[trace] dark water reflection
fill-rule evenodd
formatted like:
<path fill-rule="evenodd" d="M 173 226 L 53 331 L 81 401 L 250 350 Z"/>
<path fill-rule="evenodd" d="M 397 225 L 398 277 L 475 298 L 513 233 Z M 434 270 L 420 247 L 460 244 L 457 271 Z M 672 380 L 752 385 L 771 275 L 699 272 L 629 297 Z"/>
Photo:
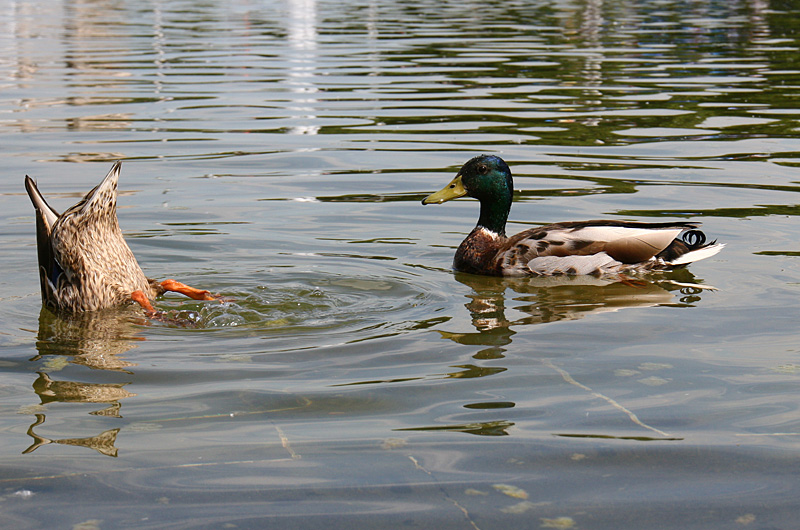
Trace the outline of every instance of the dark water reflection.
<path fill-rule="evenodd" d="M 755 0 L 684 2 L 517 1 L 491 2 L 278 1 L 269 3 L 164 0 L 141 2 L 16 1 L 0 12 L 0 126 L 5 168 L 0 181 L 0 398 L 0 498 L 7 527 L 263 528 L 267 526 L 389 528 L 792 528 L 796 523 L 800 399 L 796 333 L 800 304 L 797 227 L 800 184 L 797 108 L 799 11 L 792 3 Z M 474 200 L 421 209 L 418 202 L 479 151 L 501 154 L 514 170 L 516 191 L 509 232 L 556 221 L 614 217 L 703 221 L 703 231 L 727 245 L 722 254 L 676 273 L 628 281 L 584 279 L 492 279 L 451 273 L 452 252 L 478 217 Z M 157 306 L 177 320 L 149 322 L 131 308 L 68 319 L 40 310 L 32 213 L 21 184 L 25 173 L 37 179 L 57 210 L 73 202 L 121 158 L 119 217 L 127 240 L 150 276 L 181 278 L 225 295 L 224 304 L 163 298 Z"/>
<path fill-rule="evenodd" d="M 465 296 L 469 301 L 465 304 L 476 332 L 468 333 L 454 333 L 446 331 L 446 324 L 438 330 L 442 337 L 461 345 L 480 348 L 471 356 L 476 362 L 504 360 L 516 333 L 526 331 L 524 326 L 582 319 L 597 314 L 627 309 L 659 306 L 690 307 L 701 300 L 701 293 L 714 289 L 695 282 L 692 274 L 684 269 L 660 276 L 658 282 L 625 278 L 615 279 L 587 277 L 509 278 L 484 277 L 459 273 L 454 277 L 472 290 Z M 557 433 L 558 436 L 582 438 L 623 439 L 643 441 L 656 440 L 679 440 L 658 429 L 643 423 L 630 411 L 611 398 L 596 392 L 578 381 L 547 357 L 539 360 L 546 369 L 561 375 L 564 381 L 608 402 L 642 428 L 649 430 L 657 436 L 617 436 L 605 434 L 575 434 Z M 454 431 L 487 436 L 507 435 L 515 423 L 505 420 L 489 422 L 418 427 L 400 430 L 419 431 Z M 490 366 L 472 364 L 454 365 L 458 370 L 447 375 L 454 378 L 470 378 L 496 376 L 509 369 L 494 363 Z M 515 408 L 515 402 L 497 401 L 464 404 L 464 408 L 484 410 Z M 507 311 L 519 314 L 520 318 L 510 319 L 505 315 Z"/>
<path fill-rule="evenodd" d="M 137 364 L 127 360 L 126 352 L 136 348 L 138 342 L 144 340 L 135 323 L 143 324 L 147 320 L 135 311 L 117 310 L 70 315 L 57 315 L 42 306 L 39 316 L 39 323 L 36 347 L 38 355 L 32 358 L 31 362 L 38 362 L 49 356 L 62 356 L 70 362 L 93 369 L 119 371 L 130 373 L 130 369 Z"/>
<path fill-rule="evenodd" d="M 596 313 L 613 312 L 628 308 L 640 308 L 667 305 L 686 307 L 700 301 L 703 290 L 715 289 L 695 282 L 693 276 L 686 268 L 661 277 L 656 281 L 623 278 L 567 277 L 513 278 L 484 277 L 460 273 L 455 274 L 455 279 L 473 290 L 467 297 L 470 301 L 465 304 L 477 333 L 451 333 L 440 331 L 442 336 L 460 344 L 490 346 L 474 354 L 476 359 L 502 358 L 505 346 L 511 343 L 514 332 L 512 326 L 550 323 L 565 320 L 577 320 Z M 514 312 L 522 314 L 521 318 L 509 319 L 506 315 L 506 297 L 508 293 L 514 302 Z"/>
<path fill-rule="evenodd" d="M 61 371 L 67 362 L 96 370 L 125 373 L 128 378 L 133 376 L 132 368 L 137 364 L 125 360 L 125 353 L 137 347 L 137 342 L 144 340 L 138 333 L 135 322 L 141 323 L 145 321 L 141 315 L 131 311 L 108 311 L 78 315 L 57 315 L 42 307 L 39 317 L 39 328 L 36 346 L 38 354 L 29 360 L 46 370 Z M 35 433 L 34 428 L 44 424 L 48 415 L 59 417 L 58 408 L 64 404 L 83 404 L 100 405 L 104 408 L 89 411 L 91 415 L 107 418 L 111 421 L 121 418 L 122 401 L 137 396 L 125 388 L 132 381 L 118 382 L 88 382 L 56 379 L 46 371 L 37 371 L 38 376 L 32 384 L 33 390 L 40 399 L 43 411 L 34 414 L 35 420 L 26 432 L 34 441 L 22 454 L 28 454 L 41 447 L 52 443 L 93 449 L 103 455 L 116 457 L 118 453 L 115 443 L 120 428 L 108 429 L 98 435 L 80 438 L 52 438 L 52 433 L 46 437 Z M 68 421 L 65 430 L 71 430 Z"/>
<path fill-rule="evenodd" d="M 52 443 L 77 447 L 84 447 L 92 449 L 102 455 L 114 457 L 118 456 L 118 449 L 115 447 L 116 437 L 120 429 L 111 429 L 103 432 L 96 436 L 81 438 L 74 438 L 52 439 L 37 435 L 33 429 L 45 422 L 45 414 L 36 414 L 36 420 L 28 429 L 27 433 L 34 441 L 30 446 L 23 451 L 23 454 L 31 453 L 40 447 Z"/>

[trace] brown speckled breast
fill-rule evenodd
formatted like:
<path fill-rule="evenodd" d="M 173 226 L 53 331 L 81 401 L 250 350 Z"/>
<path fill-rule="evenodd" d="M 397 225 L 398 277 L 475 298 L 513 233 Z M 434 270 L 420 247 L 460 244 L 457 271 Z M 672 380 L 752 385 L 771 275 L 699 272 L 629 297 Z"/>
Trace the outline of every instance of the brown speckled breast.
<path fill-rule="evenodd" d="M 475 274 L 502 276 L 501 263 L 497 258 L 497 252 L 506 238 L 492 234 L 481 227 L 476 227 L 459 246 L 454 257 L 453 266 L 457 271 Z"/>

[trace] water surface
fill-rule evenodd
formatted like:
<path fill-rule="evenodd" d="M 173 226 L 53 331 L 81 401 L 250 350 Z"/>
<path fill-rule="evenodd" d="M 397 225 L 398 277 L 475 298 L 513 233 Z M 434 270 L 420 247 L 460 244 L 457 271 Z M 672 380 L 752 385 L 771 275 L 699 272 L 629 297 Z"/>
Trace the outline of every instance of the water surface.
<path fill-rule="evenodd" d="M 4 168 L 0 184 L 0 352 L 0 505 L 8 528 L 257 528 L 268 526 L 390 528 L 793 528 L 798 506 L 800 254 L 796 228 L 800 187 L 798 9 L 778 2 L 567 2 L 274 2 L 74 2 L 8 1 L 0 13 L 0 123 Z M 501 154 L 512 166 L 517 193 L 508 231 L 551 222 L 597 218 L 700 221 L 709 237 L 727 244 L 723 253 L 678 272 L 649 277 L 643 285 L 583 278 L 499 280 L 452 273 L 452 254 L 478 216 L 472 199 L 423 208 L 419 200 L 449 181 L 463 162 L 479 153 Z M 65 319 L 40 308 L 33 212 L 22 186 L 30 174 L 58 211 L 75 203 L 121 158 L 119 223 L 148 276 L 181 280 L 224 295 L 223 304 L 166 296 L 156 304 L 176 322 L 149 322 L 133 307 Z"/>

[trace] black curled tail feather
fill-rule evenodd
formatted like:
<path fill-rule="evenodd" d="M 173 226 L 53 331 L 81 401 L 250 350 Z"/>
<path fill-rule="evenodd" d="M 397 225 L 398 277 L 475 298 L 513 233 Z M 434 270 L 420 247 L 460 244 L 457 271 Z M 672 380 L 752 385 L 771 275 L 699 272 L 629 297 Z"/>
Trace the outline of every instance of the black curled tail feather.
<path fill-rule="evenodd" d="M 716 240 L 708 242 L 705 234 L 700 230 L 694 228 L 683 233 L 680 239 L 677 238 L 671 242 L 669 246 L 655 256 L 661 259 L 668 263 L 672 262 L 689 252 L 707 247 L 716 243 Z"/>
<path fill-rule="evenodd" d="M 715 243 L 715 241 L 706 244 L 707 237 L 701 230 L 695 229 L 684 232 L 681 238 L 682 242 L 687 246 L 689 250 L 696 250 Z"/>

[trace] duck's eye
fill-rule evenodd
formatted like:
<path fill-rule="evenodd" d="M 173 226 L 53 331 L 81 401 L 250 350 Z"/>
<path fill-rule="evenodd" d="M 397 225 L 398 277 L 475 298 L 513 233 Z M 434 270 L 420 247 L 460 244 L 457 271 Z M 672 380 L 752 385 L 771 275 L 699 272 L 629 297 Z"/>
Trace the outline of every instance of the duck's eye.
<path fill-rule="evenodd" d="M 478 166 L 478 171 L 480 174 L 485 175 L 488 173 L 488 168 L 486 165 L 482 165 L 482 164 Z"/>

